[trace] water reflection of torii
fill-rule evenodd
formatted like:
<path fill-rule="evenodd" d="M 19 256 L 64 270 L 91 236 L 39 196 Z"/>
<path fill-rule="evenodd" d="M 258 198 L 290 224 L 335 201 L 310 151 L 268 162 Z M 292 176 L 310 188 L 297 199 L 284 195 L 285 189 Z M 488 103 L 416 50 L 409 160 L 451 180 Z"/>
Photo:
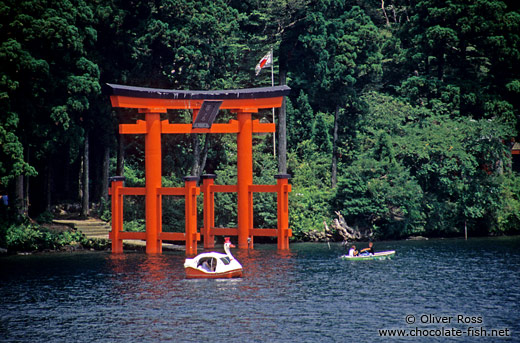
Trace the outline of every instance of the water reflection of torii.
<path fill-rule="evenodd" d="M 238 236 L 238 247 L 243 250 L 253 246 L 253 236 L 276 236 L 278 240 L 278 249 L 286 251 L 289 247 L 288 240 L 292 233 L 288 226 L 288 194 L 291 190 L 288 180 L 290 176 L 286 174 L 276 175 L 277 185 L 253 185 L 252 134 L 257 133 L 275 132 L 275 123 L 261 123 L 257 120 L 252 120 L 252 113 L 257 113 L 259 109 L 280 107 L 284 96 L 288 95 L 290 90 L 289 86 L 280 86 L 233 90 L 205 91 L 183 91 L 136 87 L 108 84 L 111 90 L 111 102 L 113 107 L 134 108 L 145 115 L 145 120 L 139 120 L 134 124 L 120 124 L 119 129 L 120 134 L 145 134 L 145 187 L 123 187 L 123 178 L 117 177 L 112 179 L 110 191 L 112 198 L 112 229 L 110 236 L 112 243 L 112 252 L 119 253 L 123 251 L 122 239 L 137 239 L 146 240 L 146 253 L 162 253 L 162 240 L 186 241 L 186 255 L 196 254 L 200 235 L 197 231 L 196 198 L 200 191 L 196 184 L 198 177 L 185 176 L 185 187 L 178 188 L 162 187 L 161 152 L 161 134 L 221 133 L 237 133 L 237 185 L 217 185 L 213 183 L 216 175 L 203 175 L 202 190 L 204 194 L 204 225 L 202 231 L 204 238 L 204 248 L 213 248 L 215 235 Z M 277 213 L 278 223 L 276 229 L 253 229 L 253 192 L 277 192 Z M 185 233 L 162 232 L 162 199 L 163 195 L 180 195 L 185 197 Z M 236 192 L 238 200 L 238 228 L 214 228 L 214 196 L 215 192 Z M 123 232 L 123 195 L 144 195 L 146 207 L 146 232 Z M 173 124 L 166 120 L 161 121 L 160 115 L 170 109 L 193 109 L 193 124 Z M 237 114 L 237 120 L 231 120 L 227 123 L 212 123 L 219 109 L 227 109 Z"/>

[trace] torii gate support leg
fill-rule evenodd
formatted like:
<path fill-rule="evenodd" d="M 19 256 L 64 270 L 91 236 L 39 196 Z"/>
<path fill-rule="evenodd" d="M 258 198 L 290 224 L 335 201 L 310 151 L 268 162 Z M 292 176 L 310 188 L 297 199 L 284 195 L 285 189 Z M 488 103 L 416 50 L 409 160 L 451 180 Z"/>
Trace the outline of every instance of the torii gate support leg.
<path fill-rule="evenodd" d="M 196 176 L 188 176 L 184 178 L 185 184 L 185 231 L 186 253 L 187 256 L 192 256 L 196 255 L 197 251 L 197 241 L 199 236 L 197 233 L 197 196 L 199 193 L 197 186 L 197 182 L 199 178 Z"/>
<path fill-rule="evenodd" d="M 238 200 L 238 249 L 248 249 L 248 240 L 251 227 L 252 211 L 250 204 L 249 186 L 253 184 L 253 171 L 252 148 L 252 117 L 250 112 L 237 112 L 239 131 L 237 135 L 237 186 L 238 190 L 237 194 Z"/>
<path fill-rule="evenodd" d="M 147 132 L 145 138 L 145 174 L 146 182 L 145 186 L 146 208 L 146 253 L 153 254 L 162 253 L 162 243 L 159 239 L 160 229 L 160 225 L 162 214 L 160 197 L 158 194 L 158 189 L 161 188 L 162 183 L 161 179 L 162 175 L 161 166 L 161 130 L 160 113 L 145 113 L 146 118 Z"/>
<path fill-rule="evenodd" d="M 291 176 L 287 174 L 279 174 L 274 176 L 277 180 L 277 212 L 278 222 L 277 226 L 278 236 L 278 250 L 289 250 L 289 236 L 291 235 L 289 227 L 289 218 L 288 203 L 289 193 L 291 190 L 291 185 L 288 184 L 288 180 Z"/>
<path fill-rule="evenodd" d="M 203 206 L 204 210 L 203 217 L 203 224 L 204 247 L 205 249 L 214 248 L 214 235 L 211 235 L 211 230 L 214 226 L 214 193 L 211 188 L 214 183 L 216 176 L 215 174 L 206 174 L 202 175 L 203 181 L 202 190 L 204 194 L 203 201 L 204 205 Z"/>
<path fill-rule="evenodd" d="M 123 253 L 123 242 L 119 235 L 123 229 L 123 200 L 120 191 L 123 186 L 124 177 L 114 177 L 111 181 L 110 193 L 112 197 L 111 205 L 112 215 L 112 230 L 110 234 L 112 249 L 112 253 Z"/>

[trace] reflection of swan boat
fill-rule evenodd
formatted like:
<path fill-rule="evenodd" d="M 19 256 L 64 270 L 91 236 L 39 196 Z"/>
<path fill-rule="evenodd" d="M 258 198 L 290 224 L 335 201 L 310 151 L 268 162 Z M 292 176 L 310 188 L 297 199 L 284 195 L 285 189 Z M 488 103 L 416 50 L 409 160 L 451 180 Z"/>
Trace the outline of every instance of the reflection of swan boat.
<path fill-rule="evenodd" d="M 242 265 L 231 255 L 230 248 L 235 246 L 231 244 L 229 237 L 226 236 L 224 246 L 225 254 L 214 252 L 202 253 L 191 259 L 186 259 L 184 265 L 187 278 L 227 278 L 242 277 Z"/>
<path fill-rule="evenodd" d="M 373 254 L 367 255 L 360 255 L 354 256 L 342 255 L 341 257 L 342 259 L 353 260 L 379 260 L 388 259 L 394 256 L 395 255 L 395 251 L 384 251 L 382 252 L 377 252 Z"/>

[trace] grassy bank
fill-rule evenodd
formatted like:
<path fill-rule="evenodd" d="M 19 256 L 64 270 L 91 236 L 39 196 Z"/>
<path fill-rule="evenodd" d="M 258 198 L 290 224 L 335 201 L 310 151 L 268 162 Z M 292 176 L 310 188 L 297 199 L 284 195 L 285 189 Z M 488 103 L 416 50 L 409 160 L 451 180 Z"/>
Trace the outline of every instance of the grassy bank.
<path fill-rule="evenodd" d="M 6 253 L 35 252 L 66 251 L 87 250 L 107 250 L 110 246 L 110 242 L 106 239 L 87 238 L 83 233 L 69 228 L 63 229 L 50 227 L 26 220 L 21 223 L 0 227 L 0 247 Z"/>

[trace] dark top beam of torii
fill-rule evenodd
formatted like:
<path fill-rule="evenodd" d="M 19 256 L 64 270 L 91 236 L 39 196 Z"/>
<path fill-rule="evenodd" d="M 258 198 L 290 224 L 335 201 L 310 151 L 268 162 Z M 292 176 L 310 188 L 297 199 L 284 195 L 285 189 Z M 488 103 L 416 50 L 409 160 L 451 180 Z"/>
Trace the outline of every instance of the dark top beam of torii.
<path fill-rule="evenodd" d="M 259 109 L 276 107 L 280 107 L 284 96 L 288 95 L 290 91 L 289 87 L 285 85 L 279 86 L 229 90 L 191 91 L 193 90 L 175 90 L 152 88 L 139 87 L 113 84 L 107 84 L 111 89 L 111 99 L 113 107 L 138 108 L 189 109 L 200 109 L 204 100 L 222 100 L 221 109 L 228 109 L 238 111 L 250 111 L 255 112 Z"/>

